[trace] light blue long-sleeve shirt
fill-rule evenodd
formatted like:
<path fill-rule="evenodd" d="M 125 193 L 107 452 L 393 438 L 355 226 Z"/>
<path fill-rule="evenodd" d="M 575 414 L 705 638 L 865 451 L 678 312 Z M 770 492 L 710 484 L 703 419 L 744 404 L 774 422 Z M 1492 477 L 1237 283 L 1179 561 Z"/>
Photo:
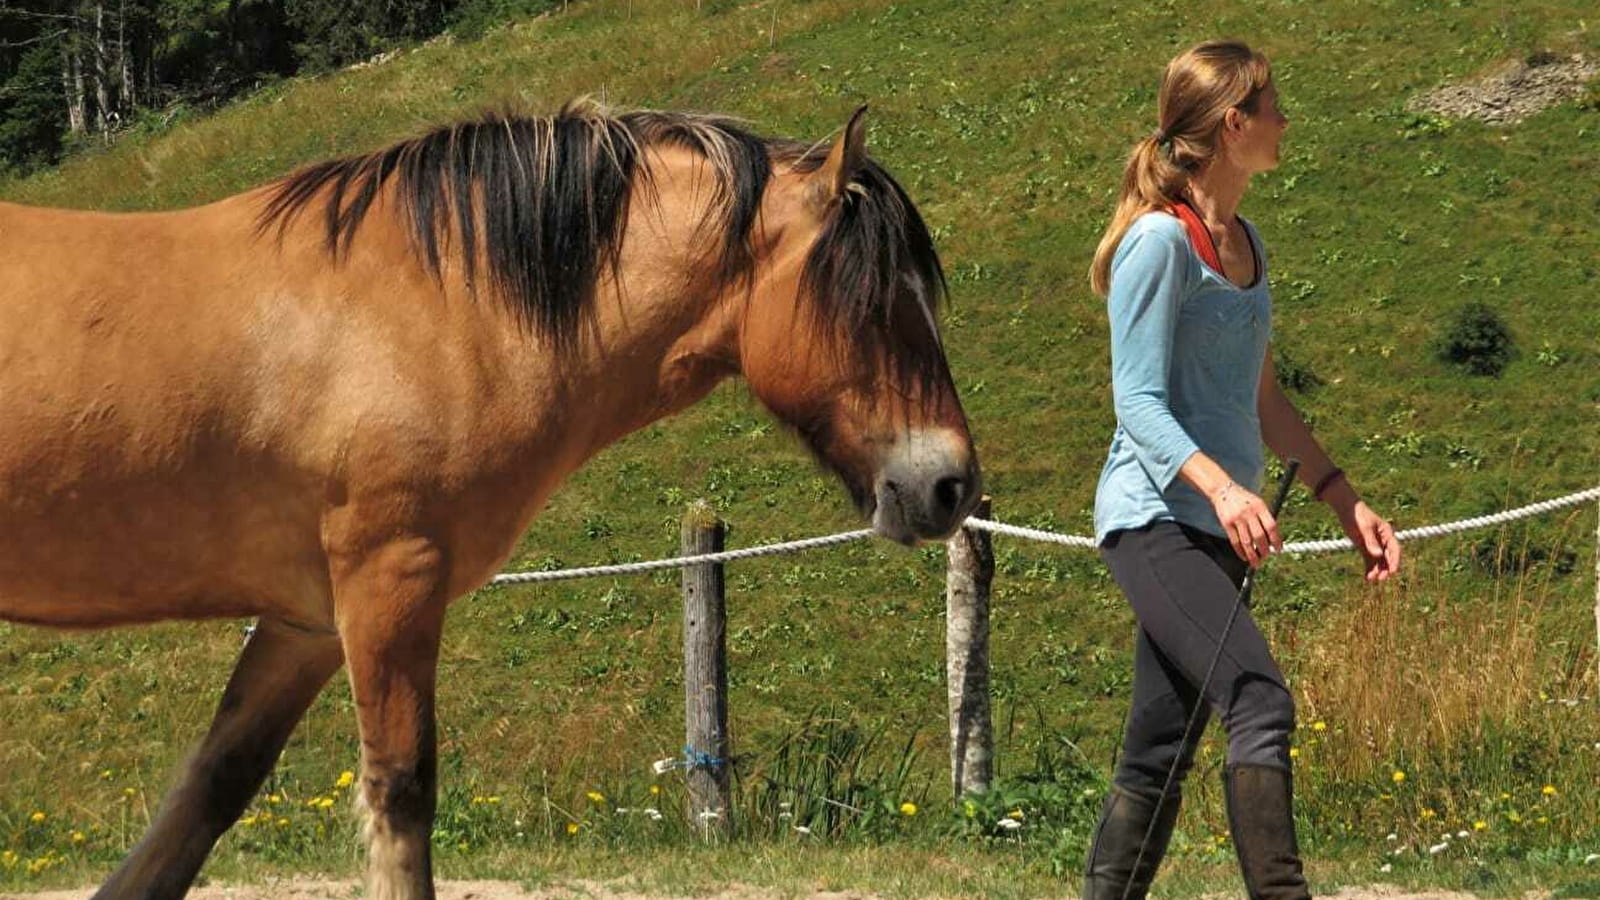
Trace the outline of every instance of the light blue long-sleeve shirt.
<path fill-rule="evenodd" d="M 1208 499 L 1177 477 L 1184 462 L 1198 449 L 1211 457 L 1241 486 L 1258 492 L 1263 478 L 1263 453 L 1257 404 L 1259 378 L 1271 331 L 1271 308 L 1264 250 L 1252 226 L 1245 224 L 1259 266 L 1254 285 L 1241 289 L 1205 264 L 1191 246 L 1183 224 L 1174 216 L 1153 211 L 1134 220 L 1113 256 L 1107 303 L 1110 323 L 1113 392 L 1117 425 L 1095 495 L 1095 533 L 1098 542 L 1117 529 L 1135 528 L 1160 520 L 1172 520 L 1226 537 Z"/>

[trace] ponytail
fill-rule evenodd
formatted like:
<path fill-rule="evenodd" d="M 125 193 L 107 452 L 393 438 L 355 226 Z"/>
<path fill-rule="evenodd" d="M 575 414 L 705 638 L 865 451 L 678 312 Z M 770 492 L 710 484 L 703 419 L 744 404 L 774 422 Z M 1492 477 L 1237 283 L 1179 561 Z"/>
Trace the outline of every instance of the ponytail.
<path fill-rule="evenodd" d="M 1161 129 L 1136 144 L 1127 159 L 1117 206 L 1096 251 L 1090 270 L 1091 288 L 1102 297 L 1109 292 L 1112 260 L 1128 228 L 1141 214 L 1174 206 L 1185 194 L 1190 176 L 1208 164 L 1218 151 L 1220 130 L 1227 110 L 1236 106 L 1250 111 L 1270 80 L 1270 65 L 1265 57 L 1237 41 L 1215 41 L 1199 44 L 1173 59 L 1165 69 L 1158 100 Z"/>

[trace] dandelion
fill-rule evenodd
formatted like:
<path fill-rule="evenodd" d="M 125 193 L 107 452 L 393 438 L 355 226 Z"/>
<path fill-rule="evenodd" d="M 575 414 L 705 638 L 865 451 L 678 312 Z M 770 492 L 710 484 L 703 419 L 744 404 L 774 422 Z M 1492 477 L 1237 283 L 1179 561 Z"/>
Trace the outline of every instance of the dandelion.
<path fill-rule="evenodd" d="M 36 825 L 44 823 L 48 817 L 43 811 L 35 811 L 30 817 L 30 822 Z"/>
<path fill-rule="evenodd" d="M 1312 725 L 1312 730 L 1319 732 L 1325 731 L 1327 727 L 1325 722 L 1319 720 Z"/>
<path fill-rule="evenodd" d="M 282 828 L 289 826 L 290 823 L 288 819 L 280 817 L 276 820 L 275 824 L 277 827 Z"/>
<path fill-rule="evenodd" d="M 1424 820 L 1430 820 L 1436 817 L 1437 813 L 1431 808 L 1426 807 L 1421 811 L 1420 818 Z"/>
<path fill-rule="evenodd" d="M 650 787 L 650 793 L 653 795 L 659 795 L 661 792 L 661 786 L 653 783 Z"/>
<path fill-rule="evenodd" d="M 1396 784 L 1402 784 L 1406 779 L 1406 772 L 1399 770 L 1395 770 L 1392 774 L 1391 779 Z"/>
<path fill-rule="evenodd" d="M 1557 795 L 1557 789 L 1551 784 L 1545 784 L 1541 790 L 1542 795 L 1548 797 Z"/>
<path fill-rule="evenodd" d="M 1289 757 L 1292 759 L 1296 759 L 1300 756 L 1300 752 L 1298 748 L 1290 748 L 1289 753 Z"/>
<path fill-rule="evenodd" d="M 566 832 L 569 836 L 578 834 L 579 826 L 576 822 L 568 822 L 566 826 Z"/>
<path fill-rule="evenodd" d="M 589 791 L 586 795 L 589 800 L 595 803 L 600 804 L 605 803 L 606 799 L 602 793 L 595 791 Z"/>
<path fill-rule="evenodd" d="M 131 787 L 125 787 L 123 790 L 124 797 L 128 798 L 132 798 L 136 793 L 135 789 Z"/>
<path fill-rule="evenodd" d="M 910 817 L 916 815 L 918 808 L 914 803 L 908 801 L 901 804 L 899 808 L 900 812 L 903 816 Z"/>
<path fill-rule="evenodd" d="M 1509 793 L 1503 792 L 1500 795 L 1500 799 L 1503 801 L 1510 800 L 1511 796 Z"/>
<path fill-rule="evenodd" d="M 1024 818 L 1024 813 L 1020 808 L 1007 813 L 1008 817 L 1019 821 Z"/>
<path fill-rule="evenodd" d="M 1473 830 L 1478 831 L 1482 831 L 1488 829 L 1488 823 L 1483 820 L 1477 820 L 1473 822 Z"/>
<path fill-rule="evenodd" d="M 326 811 L 334 806 L 334 800 L 330 797 L 320 798 L 317 804 L 318 809 Z"/>
<path fill-rule="evenodd" d="M 350 787 L 353 783 L 355 777 L 353 771 L 345 770 L 340 773 L 335 783 L 335 787 L 341 789 Z"/>
<path fill-rule="evenodd" d="M 270 793 L 267 798 L 267 802 L 274 805 L 279 804 L 283 801 L 283 797 L 279 794 L 275 793 Z"/>
<path fill-rule="evenodd" d="M 75 844 L 81 844 L 85 842 L 86 838 L 83 832 L 74 830 L 71 834 L 71 842 Z"/>
<path fill-rule="evenodd" d="M 1536 824 L 1548 824 L 1548 818 L 1544 816 L 1541 816 L 1536 819 Z"/>
<path fill-rule="evenodd" d="M 100 773 L 100 778 L 103 780 L 110 780 L 113 776 L 113 769 L 105 768 Z"/>

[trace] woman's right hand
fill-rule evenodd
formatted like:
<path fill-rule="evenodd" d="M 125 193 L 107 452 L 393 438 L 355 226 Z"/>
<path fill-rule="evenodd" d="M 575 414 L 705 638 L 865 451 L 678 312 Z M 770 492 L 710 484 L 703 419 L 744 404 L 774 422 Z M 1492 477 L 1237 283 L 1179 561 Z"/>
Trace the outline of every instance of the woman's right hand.
<path fill-rule="evenodd" d="M 1258 496 L 1230 480 L 1210 498 L 1217 517 L 1227 534 L 1236 554 L 1254 569 L 1270 554 L 1283 552 L 1283 545 L 1277 524 L 1267 504 Z"/>

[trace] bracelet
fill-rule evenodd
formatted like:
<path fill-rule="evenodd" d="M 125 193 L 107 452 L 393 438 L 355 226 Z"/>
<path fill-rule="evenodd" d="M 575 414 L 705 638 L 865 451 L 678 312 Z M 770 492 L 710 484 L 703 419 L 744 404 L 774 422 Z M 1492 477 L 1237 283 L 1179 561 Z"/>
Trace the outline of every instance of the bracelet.
<path fill-rule="evenodd" d="M 1316 484 L 1312 491 L 1314 499 L 1320 502 L 1324 491 L 1340 478 L 1344 476 L 1344 472 L 1341 468 L 1335 467 L 1321 478 Z"/>

